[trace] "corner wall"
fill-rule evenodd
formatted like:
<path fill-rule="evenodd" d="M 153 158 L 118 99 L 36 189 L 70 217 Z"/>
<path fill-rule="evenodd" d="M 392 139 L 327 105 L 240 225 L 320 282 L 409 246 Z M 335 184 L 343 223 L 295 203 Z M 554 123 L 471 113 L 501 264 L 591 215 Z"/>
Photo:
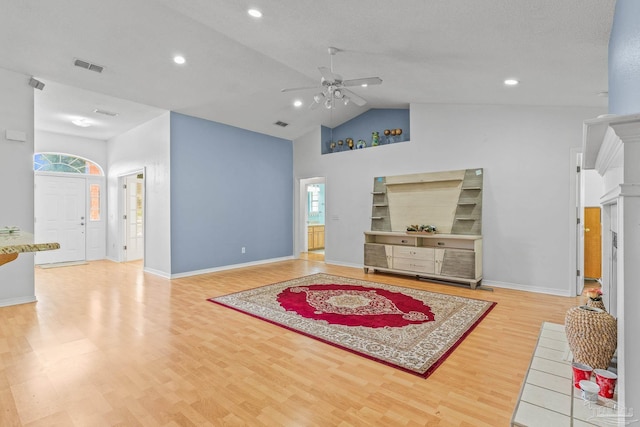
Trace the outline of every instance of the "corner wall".
<path fill-rule="evenodd" d="M 28 84 L 29 76 L 5 70 L 0 68 L 0 181 L 4 184 L 0 186 L 0 227 L 9 226 L 17 226 L 25 232 L 34 233 L 34 184 L 33 163 L 34 141 L 34 99 L 33 90 Z M 10 305 L 35 301 L 34 270 L 34 253 L 22 253 L 16 260 L 0 266 L 0 306 Z M 5 136 L 6 130 L 20 131 L 26 133 L 26 142 L 8 141 Z"/>
<path fill-rule="evenodd" d="M 326 211 L 325 262 L 362 267 L 364 233 L 370 226 L 373 177 L 474 168 L 484 168 L 483 226 L 484 246 L 484 284 L 569 296 L 575 295 L 575 280 L 570 271 L 570 256 L 576 245 L 570 239 L 570 208 L 569 204 L 571 167 L 570 148 L 582 146 L 582 122 L 605 112 L 601 108 L 503 106 L 491 105 L 447 105 L 413 104 L 411 108 L 411 142 L 320 156 L 320 129 L 294 141 L 294 174 L 297 186 L 299 179 L 320 176 L 326 177 Z M 297 201 L 295 219 L 300 217 Z M 301 227 L 297 220 L 296 231 Z"/>
<path fill-rule="evenodd" d="M 108 141 L 108 169 L 107 174 L 108 200 L 107 257 L 120 262 L 118 246 L 122 244 L 122 232 L 123 225 L 118 211 L 120 192 L 118 178 L 144 168 L 146 172 L 145 179 L 145 244 L 144 269 L 168 278 L 171 274 L 170 175 L 170 112 L 166 113 Z"/>

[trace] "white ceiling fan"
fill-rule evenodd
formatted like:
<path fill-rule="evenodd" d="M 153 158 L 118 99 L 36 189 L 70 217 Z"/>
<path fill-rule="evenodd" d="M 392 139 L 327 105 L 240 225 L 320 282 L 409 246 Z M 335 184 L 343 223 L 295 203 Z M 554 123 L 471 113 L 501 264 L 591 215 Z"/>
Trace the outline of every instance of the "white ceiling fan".
<path fill-rule="evenodd" d="M 379 85 L 383 81 L 378 77 L 372 77 L 344 80 L 342 76 L 333 72 L 333 56 L 340 50 L 334 47 L 329 47 L 328 52 L 330 56 L 330 68 L 322 66 L 318 68 L 322 76 L 320 82 L 320 86 L 314 86 L 291 88 L 286 88 L 280 91 L 285 92 L 313 89 L 320 89 L 320 91 L 313 96 L 313 102 L 308 108 L 314 109 L 321 105 L 328 109 L 333 108 L 335 101 L 343 102 L 346 106 L 350 101 L 359 106 L 366 105 L 366 100 L 346 88 L 357 86 Z"/>

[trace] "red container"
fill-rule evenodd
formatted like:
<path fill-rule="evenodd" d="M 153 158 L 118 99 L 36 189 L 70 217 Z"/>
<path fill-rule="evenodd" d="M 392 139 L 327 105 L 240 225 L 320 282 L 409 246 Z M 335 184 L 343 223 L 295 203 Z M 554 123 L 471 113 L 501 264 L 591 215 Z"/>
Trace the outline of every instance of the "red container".
<path fill-rule="evenodd" d="M 614 373 L 607 370 L 595 369 L 596 382 L 600 389 L 598 394 L 603 397 L 611 399 L 613 397 L 616 384 L 617 380 L 617 375 Z"/>
<path fill-rule="evenodd" d="M 580 384 L 579 384 L 581 380 L 590 380 L 593 370 L 591 366 L 584 364 L 579 363 L 575 361 L 572 365 L 574 381 L 574 387 L 580 389 Z"/>

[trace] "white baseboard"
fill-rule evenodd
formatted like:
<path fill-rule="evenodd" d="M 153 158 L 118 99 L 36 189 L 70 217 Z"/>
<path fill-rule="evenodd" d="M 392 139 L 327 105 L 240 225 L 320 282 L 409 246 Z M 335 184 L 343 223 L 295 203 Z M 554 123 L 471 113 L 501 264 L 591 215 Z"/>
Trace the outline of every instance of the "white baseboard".
<path fill-rule="evenodd" d="M 362 270 L 364 268 L 363 265 L 354 264 L 348 263 L 338 262 L 340 261 L 329 260 L 325 259 L 325 264 L 335 265 L 340 266 L 348 267 L 357 268 Z"/>
<path fill-rule="evenodd" d="M 269 259 L 246 263 L 236 264 L 218 267 L 175 274 L 171 274 L 170 279 L 174 279 L 198 275 L 222 271 L 247 267 L 278 262 L 289 260 L 293 260 L 295 258 L 292 256 L 285 257 Z"/>
<path fill-rule="evenodd" d="M 29 303 L 37 302 L 37 299 L 34 294 L 34 296 L 28 296 L 15 298 L 11 298 L 0 300 L 0 307 L 4 307 L 9 306 L 22 304 Z"/>
<path fill-rule="evenodd" d="M 163 278 L 170 279 L 173 277 L 170 274 L 163 271 L 158 270 L 146 267 L 144 267 L 143 270 L 144 272 L 158 276 Z"/>
<path fill-rule="evenodd" d="M 501 288 L 531 292 L 536 293 L 546 294 L 558 296 L 569 297 L 576 297 L 568 290 L 563 290 L 533 286 L 497 281 L 482 279 L 481 286 Z"/>

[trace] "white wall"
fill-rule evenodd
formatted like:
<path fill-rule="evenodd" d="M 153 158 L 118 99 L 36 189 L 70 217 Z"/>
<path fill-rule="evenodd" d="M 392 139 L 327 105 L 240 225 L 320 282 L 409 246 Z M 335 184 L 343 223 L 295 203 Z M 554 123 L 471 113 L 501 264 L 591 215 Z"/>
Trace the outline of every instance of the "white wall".
<path fill-rule="evenodd" d="M 170 113 L 168 112 L 152 120 L 108 141 L 108 211 L 107 256 L 112 259 L 120 261 L 118 247 L 122 245 L 122 221 L 118 221 L 119 213 L 120 190 L 118 184 L 118 177 L 145 168 L 146 198 L 145 215 L 145 270 L 168 277 L 171 273 L 170 209 Z"/>
<path fill-rule="evenodd" d="M 57 152 L 79 156 L 92 161 L 102 167 L 105 174 L 107 170 L 107 141 L 82 137 L 39 130 L 36 130 L 34 144 L 36 152 Z"/>
<path fill-rule="evenodd" d="M 484 284 L 570 296 L 575 294 L 575 271 L 570 271 L 570 255 L 576 248 L 570 238 L 571 227 L 569 202 L 571 173 L 571 147 L 581 147 L 583 121 L 603 113 L 602 109 L 593 108 L 412 104 L 411 109 L 411 142 L 324 155 L 320 154 L 320 129 L 294 141 L 294 175 L 296 179 L 326 176 L 326 226 L 325 259 L 330 263 L 361 266 L 363 262 L 363 232 L 370 229 L 373 177 L 472 168 L 484 168 L 483 219 L 484 253 Z M 298 234 L 300 214 L 297 210 L 295 230 Z M 298 186 L 296 190 L 296 210 L 300 207 Z M 300 249 L 298 235 L 296 251 Z"/>
<path fill-rule="evenodd" d="M 585 207 L 596 207 L 600 206 L 600 199 L 604 193 L 604 178 L 595 170 L 584 170 L 582 171 L 584 183 L 584 192 L 583 199 Z"/>
<path fill-rule="evenodd" d="M 34 233 L 34 201 L 33 152 L 34 148 L 33 135 L 34 112 L 33 90 L 28 84 L 29 76 L 16 73 L 0 68 L 0 184 L 0 227 L 17 225 L 24 231 Z M 34 278 L 34 258 L 32 253 L 19 254 L 17 259 L 0 267 L 0 306 L 35 301 Z M 8 141 L 5 136 L 6 130 L 20 131 L 26 133 L 26 142 Z"/>

